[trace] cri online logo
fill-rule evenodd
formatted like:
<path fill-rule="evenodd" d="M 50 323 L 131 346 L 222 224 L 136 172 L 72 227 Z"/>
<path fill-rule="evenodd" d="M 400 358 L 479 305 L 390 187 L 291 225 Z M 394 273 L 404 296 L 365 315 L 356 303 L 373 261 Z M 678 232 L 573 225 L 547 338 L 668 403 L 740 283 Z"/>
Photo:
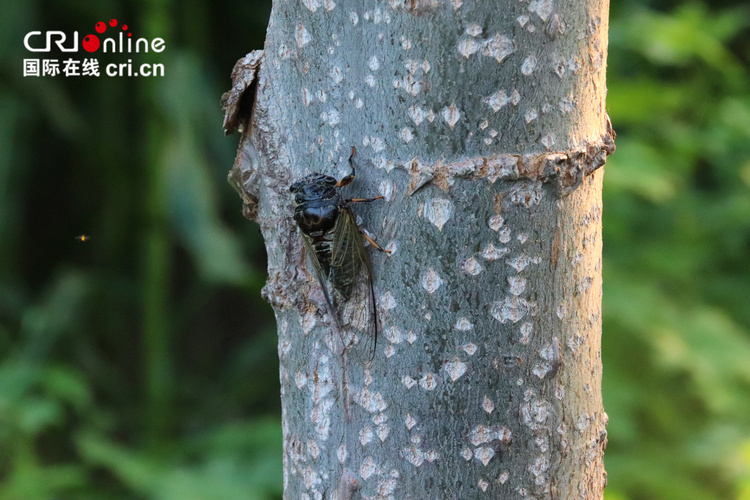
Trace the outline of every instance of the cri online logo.
<path fill-rule="evenodd" d="M 92 34 L 84 36 L 80 46 L 89 53 L 96 52 L 101 46 L 104 53 L 111 52 L 150 52 L 148 51 L 161 52 L 165 49 L 165 41 L 161 38 L 155 38 L 150 41 L 144 38 L 138 38 L 133 45 L 132 33 L 128 31 L 128 27 L 125 23 L 117 30 L 118 23 L 117 19 L 110 19 L 107 23 L 100 21 L 95 24 L 95 31 L 102 36 L 109 28 L 119 35 L 118 40 L 107 38 L 101 42 L 98 35 Z M 69 48 L 64 46 L 68 36 L 62 31 L 46 31 L 44 47 L 32 46 L 32 38 L 42 37 L 42 31 L 33 31 L 26 34 L 24 42 L 26 49 L 32 52 L 50 52 L 53 42 L 61 52 L 78 52 L 78 31 L 73 31 L 72 44 Z M 127 41 L 124 37 L 127 32 Z"/>

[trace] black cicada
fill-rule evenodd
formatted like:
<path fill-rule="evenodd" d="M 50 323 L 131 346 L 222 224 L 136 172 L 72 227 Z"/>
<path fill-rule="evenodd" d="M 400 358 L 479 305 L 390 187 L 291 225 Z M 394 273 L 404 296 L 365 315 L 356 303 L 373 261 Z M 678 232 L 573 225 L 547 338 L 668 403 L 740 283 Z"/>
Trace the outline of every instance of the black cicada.
<path fill-rule="evenodd" d="M 363 236 L 377 249 L 389 253 L 374 242 L 359 228 L 349 203 L 375 201 L 383 196 L 366 199 L 345 199 L 339 189 L 352 182 L 356 174 L 352 160 L 356 151 L 353 146 L 349 162 L 351 173 L 340 180 L 321 174 L 312 174 L 292 184 L 290 190 L 294 195 L 295 210 L 294 218 L 301 231 L 306 250 L 324 294 L 329 311 L 342 338 L 344 351 L 356 344 L 358 350 L 368 362 L 373 357 L 377 337 L 378 325 L 370 258 L 364 246 Z M 360 332 L 358 341 L 355 335 L 345 337 L 342 325 L 348 325 L 355 332 Z M 327 289 L 329 283 L 333 293 Z"/>

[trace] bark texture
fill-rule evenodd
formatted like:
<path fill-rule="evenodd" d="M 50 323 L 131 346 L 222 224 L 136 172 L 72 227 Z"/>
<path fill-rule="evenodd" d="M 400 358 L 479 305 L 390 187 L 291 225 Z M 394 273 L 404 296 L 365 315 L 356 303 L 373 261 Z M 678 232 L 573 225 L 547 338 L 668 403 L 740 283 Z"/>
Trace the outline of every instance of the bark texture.
<path fill-rule="evenodd" d="M 284 491 L 287 499 L 343 499 L 600 498 L 606 479 L 602 461 L 607 419 L 601 403 L 601 165 L 615 146 L 604 108 L 608 2 L 591 0 L 475 1 L 422 0 L 379 2 L 305 0 L 274 2 L 264 54 L 251 53 L 234 69 L 235 88 L 226 95 L 228 132 L 241 125 L 244 131 L 232 175 L 244 198 L 246 216 L 257 219 L 267 244 L 269 280 L 263 292 L 274 308 L 278 322 L 284 441 Z M 384 196 L 385 201 L 353 207 L 365 226 L 392 256 L 371 252 L 381 334 L 370 366 L 340 353 L 319 287 L 301 252 L 302 242 L 292 218 L 291 182 L 315 171 L 342 178 L 351 146 L 357 146 L 357 179 L 345 189 L 348 197 Z"/>

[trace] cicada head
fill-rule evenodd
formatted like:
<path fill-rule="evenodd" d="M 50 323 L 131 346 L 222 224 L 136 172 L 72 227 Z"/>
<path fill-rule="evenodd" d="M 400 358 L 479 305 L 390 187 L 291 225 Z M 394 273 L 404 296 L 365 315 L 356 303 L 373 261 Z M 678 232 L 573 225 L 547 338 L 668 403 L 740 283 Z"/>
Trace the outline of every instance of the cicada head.
<path fill-rule="evenodd" d="M 342 203 L 335 178 L 320 174 L 312 174 L 292 184 L 290 190 L 295 196 L 295 208 L 294 219 L 301 229 L 303 233 L 311 236 L 324 234 L 333 229 L 339 214 L 339 208 Z"/>

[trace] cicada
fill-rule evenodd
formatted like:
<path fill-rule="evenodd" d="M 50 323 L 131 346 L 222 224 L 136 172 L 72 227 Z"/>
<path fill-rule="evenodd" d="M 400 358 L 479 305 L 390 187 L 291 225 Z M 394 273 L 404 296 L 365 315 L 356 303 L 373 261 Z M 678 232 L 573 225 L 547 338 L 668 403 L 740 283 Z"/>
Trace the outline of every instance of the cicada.
<path fill-rule="evenodd" d="M 352 173 L 339 180 L 327 175 L 315 173 L 293 183 L 289 190 L 294 194 L 294 219 L 300 229 L 306 251 L 324 295 L 329 312 L 342 338 L 344 352 L 357 344 L 357 351 L 366 362 L 371 361 L 374 355 L 378 331 L 378 322 L 372 276 L 372 265 L 364 244 L 365 239 L 377 250 L 389 253 L 378 245 L 358 226 L 355 216 L 350 207 L 350 203 L 370 202 L 384 198 L 380 196 L 372 198 L 345 198 L 341 192 L 341 188 L 351 183 L 356 178 L 353 160 L 356 148 L 352 147 L 349 164 Z"/>

